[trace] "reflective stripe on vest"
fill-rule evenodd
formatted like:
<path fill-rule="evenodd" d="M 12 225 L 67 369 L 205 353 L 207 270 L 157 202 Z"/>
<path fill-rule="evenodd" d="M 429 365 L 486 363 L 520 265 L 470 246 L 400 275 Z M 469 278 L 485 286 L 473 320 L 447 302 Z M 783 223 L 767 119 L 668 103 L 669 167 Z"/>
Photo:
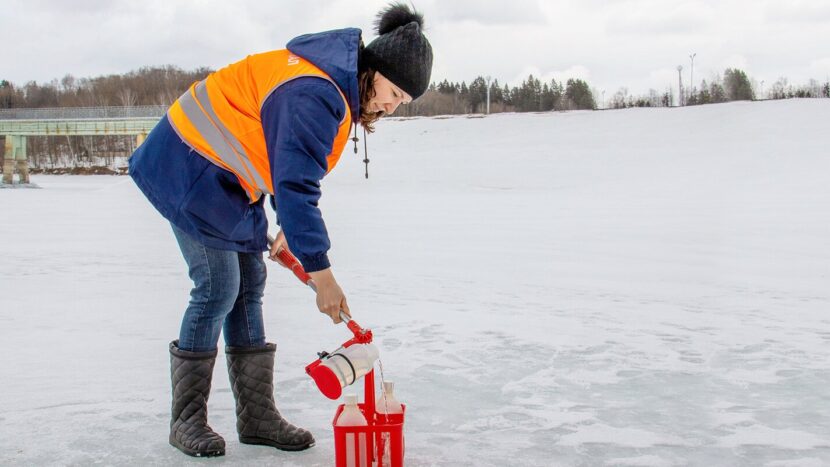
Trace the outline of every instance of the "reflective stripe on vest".
<path fill-rule="evenodd" d="M 346 110 L 333 143 L 331 153 L 327 155 L 327 173 L 335 166 L 348 139 L 351 120 L 349 104 L 343 93 L 331 78 L 311 63 L 284 50 L 251 56 L 210 75 L 204 80 L 194 84 L 168 109 L 168 119 L 176 132 L 195 151 L 216 165 L 235 174 L 241 186 L 245 189 L 251 203 L 256 202 L 264 193 L 273 194 L 271 172 L 260 115 L 260 110 L 269 96 L 284 84 L 302 77 L 319 77 L 333 83 L 343 99 Z"/>
<path fill-rule="evenodd" d="M 250 158 L 245 151 L 240 141 L 226 128 L 215 114 L 206 91 L 206 81 L 201 81 L 191 87 L 190 92 L 185 93 L 179 100 L 183 111 L 219 157 L 223 167 L 229 169 L 239 177 L 244 179 L 250 187 L 257 189 L 256 199 L 264 192 L 272 193 L 271 183 L 267 183 L 259 173 L 253 168 Z"/>

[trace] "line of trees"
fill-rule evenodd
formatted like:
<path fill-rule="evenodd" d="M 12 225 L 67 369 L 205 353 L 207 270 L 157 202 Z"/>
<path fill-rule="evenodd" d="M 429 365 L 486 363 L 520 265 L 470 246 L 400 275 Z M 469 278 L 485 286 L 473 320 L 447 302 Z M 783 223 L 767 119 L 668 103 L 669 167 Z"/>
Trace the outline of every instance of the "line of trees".
<path fill-rule="evenodd" d="M 794 86 L 788 83 L 787 78 L 781 77 L 773 85 L 768 94 L 768 98 L 773 99 L 806 98 L 826 98 L 830 97 L 830 79 L 823 84 L 812 78 L 807 85 L 799 86 Z"/>
<path fill-rule="evenodd" d="M 5 80 L 0 80 L 0 108 L 30 108 L 63 107 L 162 105 L 170 105 L 195 81 L 201 80 L 213 70 L 203 67 L 190 71 L 186 71 L 174 66 L 146 67 L 121 75 L 115 74 L 90 78 L 76 78 L 70 74 L 42 85 L 32 81 L 22 86 L 16 86 Z"/>
<path fill-rule="evenodd" d="M 763 82 L 759 83 L 751 78 L 742 70 L 735 68 L 727 68 L 722 76 L 718 75 L 708 81 L 703 79 L 697 87 L 683 89 L 683 105 L 701 105 L 743 100 L 805 98 L 830 98 L 830 80 L 822 84 L 812 78 L 807 85 L 795 86 L 789 84 L 787 79 L 782 77 L 778 80 L 768 89 L 763 89 Z M 622 88 L 607 102 L 607 107 L 614 108 L 671 106 L 675 99 L 675 90 L 670 88 L 661 93 L 651 89 L 647 95 L 641 96 L 629 96 L 627 88 Z"/>
<path fill-rule="evenodd" d="M 41 84 L 32 81 L 18 87 L 6 80 L 0 80 L 0 108 L 26 108 L 104 106 L 169 105 L 185 91 L 190 84 L 207 76 L 212 70 L 205 68 L 187 71 L 174 66 L 146 67 L 121 75 L 110 75 L 91 78 L 76 78 L 70 75 Z M 490 112 L 529 112 L 611 108 L 672 106 L 675 102 L 676 89 L 668 88 L 662 92 L 651 90 L 645 95 L 631 96 L 626 88 L 621 88 L 607 101 L 597 103 L 597 93 L 582 79 L 544 82 L 531 75 L 519 85 L 511 87 L 494 79 L 489 85 L 490 97 Z M 822 83 L 812 80 L 805 86 L 793 86 L 783 77 L 765 90 L 742 70 L 728 67 L 723 74 L 701 82 L 699 86 L 682 90 L 684 105 L 697 105 L 742 100 L 817 97 L 830 97 L 830 81 Z M 432 83 L 425 94 L 411 105 L 400 107 L 398 113 L 405 116 L 427 116 L 451 114 L 483 113 L 486 109 L 488 81 L 480 75 L 469 83 L 444 81 Z"/>
<path fill-rule="evenodd" d="M 490 113 L 509 112 L 527 112 L 596 109 L 597 105 L 591 90 L 585 81 L 578 79 L 569 79 L 564 83 L 553 80 L 544 83 L 531 74 L 520 86 L 500 85 L 497 79 L 489 84 Z M 484 77 L 479 76 L 468 85 L 464 82 L 457 83 L 446 80 L 431 85 L 425 94 L 411 105 L 399 108 L 398 112 L 404 116 L 426 116 L 450 114 L 482 113 L 486 112 L 488 84 Z"/>

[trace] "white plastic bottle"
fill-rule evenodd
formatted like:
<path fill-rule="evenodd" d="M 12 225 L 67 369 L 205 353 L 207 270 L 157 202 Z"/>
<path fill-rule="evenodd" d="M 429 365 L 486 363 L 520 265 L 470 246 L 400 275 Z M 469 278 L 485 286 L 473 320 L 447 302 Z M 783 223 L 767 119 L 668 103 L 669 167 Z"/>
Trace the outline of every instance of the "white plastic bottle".
<path fill-rule="evenodd" d="M 376 412 L 380 415 L 387 415 L 403 414 L 402 404 L 394 397 L 394 381 L 384 381 L 381 395 L 376 399 Z"/>
<path fill-rule="evenodd" d="M 394 397 L 394 382 L 390 381 L 384 381 L 382 393 L 376 400 L 376 412 L 380 417 L 381 421 L 385 415 L 398 415 L 403 413 L 403 409 L 401 403 Z M 382 464 L 385 466 L 391 465 L 391 441 L 390 434 L 386 432 L 381 434 L 381 447 Z"/>
<path fill-rule="evenodd" d="M 366 433 L 359 433 L 358 443 L 356 450 L 355 434 L 346 434 L 346 463 L 347 467 L 358 467 L 358 452 L 360 456 L 359 467 L 367 467 L 368 463 L 368 456 L 366 438 Z M 336 422 L 336 426 L 368 426 L 367 421 L 357 405 L 357 395 L 348 393 L 345 397 L 345 404 L 344 408 Z"/>
<path fill-rule="evenodd" d="M 374 364 L 379 356 L 378 350 L 372 343 L 367 344 L 354 344 L 335 353 L 330 356 L 324 361 L 323 365 L 331 369 L 338 379 L 342 388 L 352 384 L 358 379 L 366 374 L 374 368 Z"/>

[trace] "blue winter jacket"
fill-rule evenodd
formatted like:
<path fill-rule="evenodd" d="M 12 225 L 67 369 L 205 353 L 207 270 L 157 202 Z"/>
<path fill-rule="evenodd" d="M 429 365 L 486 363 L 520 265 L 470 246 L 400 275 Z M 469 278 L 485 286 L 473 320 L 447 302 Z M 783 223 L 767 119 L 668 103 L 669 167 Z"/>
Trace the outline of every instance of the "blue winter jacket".
<path fill-rule="evenodd" d="M 317 203 L 321 195 L 320 182 L 328 170 L 326 156 L 330 153 L 344 110 L 343 99 L 334 84 L 318 77 L 302 77 L 284 84 L 269 96 L 262 107 L 261 116 L 272 173 L 274 192 L 271 202 L 290 248 L 309 273 L 330 267 L 327 253 L 331 244 Z M 158 211 L 173 224 L 210 248 L 246 252 L 267 251 L 267 221 L 263 207 L 264 197 L 252 205 L 234 174 L 215 165 L 191 149 L 175 132 L 166 116 L 157 125 L 129 159 L 129 174 Z M 291 52 L 311 62 L 330 76 L 347 98 L 354 120 L 359 115 L 358 66 L 357 62 L 361 33 L 359 29 L 350 28 L 296 37 L 286 45 Z"/>

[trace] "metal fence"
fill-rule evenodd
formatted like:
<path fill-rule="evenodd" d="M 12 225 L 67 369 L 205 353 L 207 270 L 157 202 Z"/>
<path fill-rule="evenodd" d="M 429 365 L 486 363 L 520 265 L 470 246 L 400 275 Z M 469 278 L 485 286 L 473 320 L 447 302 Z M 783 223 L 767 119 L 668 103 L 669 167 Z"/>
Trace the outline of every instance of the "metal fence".
<path fill-rule="evenodd" d="M 161 118 L 167 110 L 168 106 L 145 106 L 117 107 L 111 106 L 109 107 L 81 107 L 47 108 L 0 109 L 0 120 L 62 120 L 85 119 L 140 119 Z"/>

